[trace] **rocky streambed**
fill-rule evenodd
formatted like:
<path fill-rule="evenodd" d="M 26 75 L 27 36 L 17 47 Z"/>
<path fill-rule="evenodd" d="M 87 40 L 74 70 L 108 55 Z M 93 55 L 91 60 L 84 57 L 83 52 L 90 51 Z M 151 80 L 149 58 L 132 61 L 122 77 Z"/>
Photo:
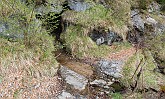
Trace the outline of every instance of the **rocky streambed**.
<path fill-rule="evenodd" d="M 113 95 L 117 93 L 123 94 L 128 99 L 132 97 L 137 98 L 138 94 L 141 95 L 142 93 L 140 92 L 145 92 L 146 96 L 145 95 L 146 99 L 149 97 L 153 97 L 152 99 L 158 98 L 163 99 L 159 91 L 151 88 L 146 89 L 140 89 L 139 90 L 135 82 L 131 84 L 135 84 L 136 85 L 129 85 L 132 86 L 132 89 L 127 86 L 127 83 L 125 86 L 122 79 L 129 80 L 130 80 L 131 83 L 131 79 L 124 79 L 127 78 L 123 71 L 126 61 L 125 62 L 126 58 L 125 59 L 119 58 L 115 60 L 111 59 L 103 59 L 90 61 L 93 59 L 83 60 L 79 60 L 72 57 L 64 52 L 56 52 L 57 60 L 60 64 L 60 66 L 58 72 L 63 82 L 63 89 L 59 95 L 58 94 L 58 99 L 67 99 L 65 98 L 74 99 L 110 99 L 114 97 Z M 132 56 L 136 53 L 135 52 L 130 55 L 127 56 L 127 58 Z M 135 92 L 132 92 L 137 88 L 139 91 Z M 133 77 L 133 74 L 130 74 L 129 77 Z M 119 51 L 121 52 L 115 54 L 117 55 L 123 51 Z M 129 94 L 132 93 L 132 95 Z"/>
<path fill-rule="evenodd" d="M 79 60 L 76 61 L 64 53 L 60 53 L 60 54 L 57 58 L 60 64 L 59 73 L 64 82 L 64 89 L 59 97 L 61 97 L 58 99 L 65 99 L 65 97 L 76 99 L 108 99 L 109 97 L 110 92 L 114 92 L 116 90 L 121 91 L 119 90 L 123 90 L 124 87 L 117 81 L 117 77 L 118 78 L 122 77 L 122 74 L 120 74 L 123 63 L 122 61 L 115 61 L 109 60 L 111 61 L 106 60 L 94 61 L 96 62 L 92 65 L 90 65 L 86 63 Z"/>

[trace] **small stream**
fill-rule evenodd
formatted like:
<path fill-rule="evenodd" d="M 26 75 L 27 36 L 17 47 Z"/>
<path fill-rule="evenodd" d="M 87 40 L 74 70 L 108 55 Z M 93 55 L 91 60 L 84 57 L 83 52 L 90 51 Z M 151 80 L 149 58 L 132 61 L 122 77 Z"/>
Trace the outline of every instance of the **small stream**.
<path fill-rule="evenodd" d="M 64 85 L 64 89 L 61 95 L 60 94 L 60 98 L 68 96 L 74 99 L 109 99 L 109 93 L 111 92 L 118 91 L 122 91 L 124 88 L 123 84 L 122 86 L 118 81 L 112 81 L 108 75 L 105 75 L 97 71 L 95 66 L 87 64 L 84 62 L 79 60 L 72 57 L 68 54 L 63 51 L 57 51 L 55 54 L 57 60 L 60 64 L 59 73 L 60 74 L 62 79 L 63 79 Z"/>

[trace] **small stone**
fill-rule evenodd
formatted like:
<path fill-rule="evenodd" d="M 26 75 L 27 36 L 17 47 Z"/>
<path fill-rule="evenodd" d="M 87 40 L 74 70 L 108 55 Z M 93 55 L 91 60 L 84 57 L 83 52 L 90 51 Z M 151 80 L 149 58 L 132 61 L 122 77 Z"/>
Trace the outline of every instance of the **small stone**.
<path fill-rule="evenodd" d="M 115 82 L 108 82 L 107 85 L 109 86 Z"/>
<path fill-rule="evenodd" d="M 97 80 L 92 81 L 94 82 L 90 82 L 90 85 L 96 85 L 102 87 L 107 84 L 107 82 L 101 79 Z"/>
<path fill-rule="evenodd" d="M 65 91 L 64 91 L 59 95 L 58 94 L 57 99 L 75 99 L 75 97 L 69 93 Z"/>
<path fill-rule="evenodd" d="M 37 84 L 37 86 L 36 84 L 34 88 L 36 89 L 40 87 L 40 83 Z"/>
<path fill-rule="evenodd" d="M 103 88 L 107 89 L 111 88 L 109 86 L 104 86 Z"/>
<path fill-rule="evenodd" d="M 158 22 L 154 19 L 150 17 L 149 16 L 146 20 L 146 23 L 150 25 L 156 25 Z"/>

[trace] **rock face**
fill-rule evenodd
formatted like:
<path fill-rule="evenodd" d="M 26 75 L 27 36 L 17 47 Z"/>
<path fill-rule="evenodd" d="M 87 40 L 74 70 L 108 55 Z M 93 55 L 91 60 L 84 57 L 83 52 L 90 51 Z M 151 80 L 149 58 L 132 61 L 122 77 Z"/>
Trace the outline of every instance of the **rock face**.
<path fill-rule="evenodd" d="M 69 87 L 74 89 L 73 90 L 75 89 L 81 91 L 83 91 L 85 88 L 87 84 L 88 80 L 83 76 L 67 68 L 68 67 L 61 66 L 60 71 L 61 75 L 64 80 L 64 83 L 65 81 L 67 85 L 65 86 L 71 86 Z"/>
<path fill-rule="evenodd" d="M 106 60 L 102 60 L 100 61 L 99 62 L 97 67 L 96 65 L 96 71 L 98 74 L 99 75 L 103 75 L 110 76 L 114 78 L 118 78 L 122 77 L 122 74 L 120 72 L 122 69 L 123 62 L 121 61 L 112 61 Z"/>
<path fill-rule="evenodd" d="M 141 32 L 145 31 L 144 30 L 144 22 L 139 13 L 139 10 L 136 9 L 131 11 L 131 15 L 132 23 L 135 29 Z"/>

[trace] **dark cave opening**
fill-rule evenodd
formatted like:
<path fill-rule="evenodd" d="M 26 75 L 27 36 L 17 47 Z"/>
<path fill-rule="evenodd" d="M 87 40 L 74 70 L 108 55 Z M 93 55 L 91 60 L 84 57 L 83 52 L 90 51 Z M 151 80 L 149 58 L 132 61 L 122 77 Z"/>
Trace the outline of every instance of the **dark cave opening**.
<path fill-rule="evenodd" d="M 123 40 L 123 38 L 118 34 L 117 33 L 110 30 L 107 31 L 109 32 L 105 31 L 106 30 L 101 28 L 99 29 L 93 29 L 91 33 L 90 32 L 89 37 L 95 42 L 96 42 L 97 45 L 99 45 L 103 44 L 111 46 L 114 42 L 122 42 Z"/>

